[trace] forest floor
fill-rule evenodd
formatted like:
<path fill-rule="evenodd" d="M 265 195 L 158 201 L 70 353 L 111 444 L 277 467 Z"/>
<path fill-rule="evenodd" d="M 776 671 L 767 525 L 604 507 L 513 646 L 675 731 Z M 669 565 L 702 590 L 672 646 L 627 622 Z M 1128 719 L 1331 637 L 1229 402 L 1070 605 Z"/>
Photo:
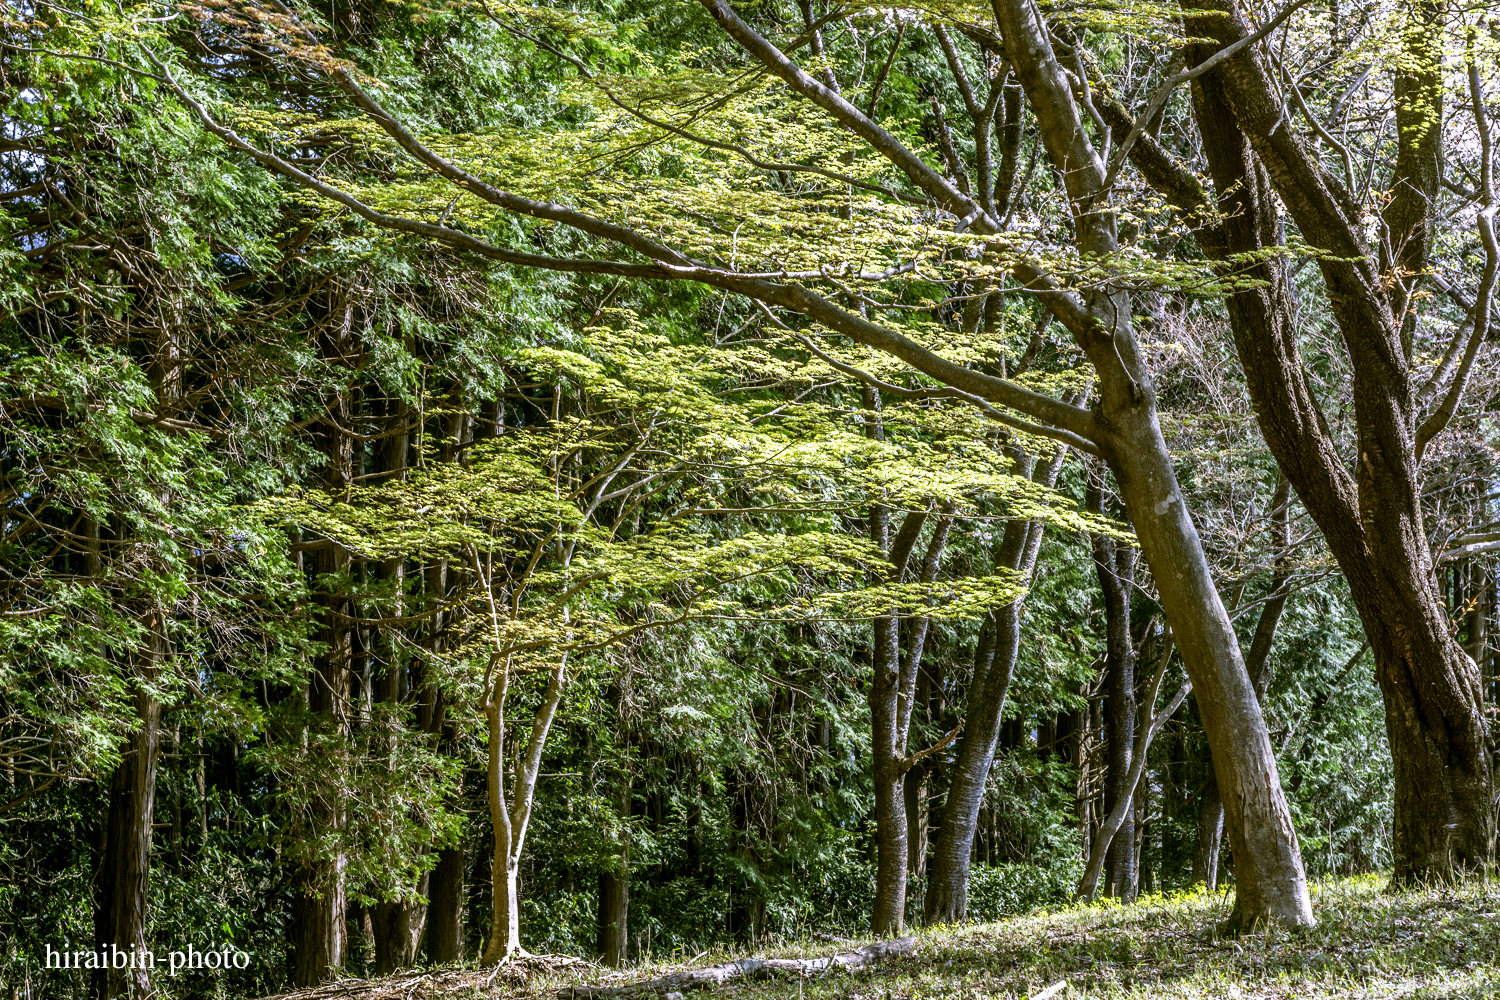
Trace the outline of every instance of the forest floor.
<path fill-rule="evenodd" d="M 1275 998 L 1500 997 L 1500 882 L 1389 895 L 1382 879 L 1373 876 L 1314 885 L 1313 898 L 1319 926 L 1303 933 L 1268 930 L 1231 937 L 1218 936 L 1214 928 L 1228 916 L 1229 897 L 1202 892 L 1165 899 L 1154 897 L 1126 907 L 1108 904 L 1048 911 L 987 924 L 920 930 L 916 950 L 858 970 L 740 982 L 686 998 L 731 994 L 763 1000 L 952 1000 L 1104 998 Z M 605 986 L 642 999 L 664 993 L 639 988 L 653 978 L 689 967 L 660 963 L 615 973 L 589 964 L 550 965 L 543 959 L 480 972 L 438 972 L 331 985 L 314 992 L 321 997 L 357 997 L 364 1000 L 553 1000 Z M 762 951 L 761 957 L 826 957 L 841 947 L 810 942 Z M 692 967 L 736 959 L 725 954 L 699 957 Z"/>

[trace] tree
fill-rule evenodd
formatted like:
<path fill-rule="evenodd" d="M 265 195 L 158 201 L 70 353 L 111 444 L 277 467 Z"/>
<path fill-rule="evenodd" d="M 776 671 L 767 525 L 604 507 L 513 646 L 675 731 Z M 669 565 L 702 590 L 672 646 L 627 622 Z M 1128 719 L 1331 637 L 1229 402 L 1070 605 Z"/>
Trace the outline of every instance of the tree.
<path fill-rule="evenodd" d="M 1451 419 L 1488 324 L 1497 265 L 1489 182 L 1482 180 L 1477 224 L 1486 261 L 1468 325 L 1455 336 L 1452 355 L 1465 346 L 1441 405 L 1424 417 L 1424 401 L 1448 375 L 1440 370 L 1427 390 L 1411 356 L 1418 284 L 1430 262 L 1431 200 L 1437 196 L 1436 156 L 1442 139 L 1433 8 L 1412 9 L 1403 33 L 1404 47 L 1395 90 L 1399 147 L 1390 200 L 1382 216 L 1384 257 L 1368 247 L 1354 198 L 1295 131 L 1275 129 L 1276 118 L 1291 112 L 1275 97 L 1265 65 L 1243 50 L 1194 82 L 1195 111 L 1224 217 L 1222 234 L 1204 244 L 1220 260 L 1281 245 L 1274 189 L 1305 239 L 1321 252 L 1317 259 L 1351 364 L 1359 456 L 1354 474 L 1345 466 L 1307 382 L 1294 337 L 1293 308 L 1282 262 L 1271 258 L 1253 268 L 1262 286 L 1230 296 L 1230 317 L 1262 428 L 1272 451 L 1327 540 L 1348 579 L 1377 662 L 1396 770 L 1396 882 L 1445 877 L 1489 864 L 1494 848 L 1489 747 L 1477 670 L 1450 630 L 1432 569 L 1433 559 L 1423 524 L 1420 461 L 1425 446 Z M 1235 5 L 1208 6 L 1189 23 L 1225 47 L 1252 34 Z M 1487 114 L 1477 68 L 1471 68 L 1472 108 L 1488 172 Z"/>
<path fill-rule="evenodd" d="M 1004 264 L 1071 331 L 1100 378 L 1099 402 L 1092 412 L 949 361 L 898 331 L 838 306 L 808 286 L 824 272 L 812 271 L 802 281 L 774 279 L 701 261 L 626 224 L 497 188 L 423 142 L 370 95 L 341 62 L 320 62 L 347 99 L 424 168 L 501 211 L 565 225 L 647 258 L 649 263 L 558 258 L 507 250 L 458 230 L 385 213 L 248 141 L 220 122 L 155 57 L 159 78 L 222 140 L 283 176 L 345 206 L 376 225 L 445 242 L 504 262 L 633 277 L 697 281 L 798 313 L 830 330 L 892 354 L 957 392 L 1022 411 L 1025 426 L 1105 457 L 1117 477 L 1148 563 L 1158 570 L 1161 599 L 1204 709 L 1226 802 L 1234 802 L 1226 821 L 1241 864 L 1238 901 L 1242 920 L 1274 919 L 1298 926 L 1312 922 L 1300 861 L 1265 728 L 1231 626 L 1214 589 L 1190 515 L 1184 508 L 1152 400 L 1150 379 L 1134 342 L 1128 291 L 1110 282 L 1081 294 L 1068 290 L 1026 254 Z M 1082 253 L 1108 259 L 1117 249 L 1113 212 L 1099 204 L 1106 188 L 1105 169 L 1086 134 L 1077 105 L 1048 39 L 1027 7 L 998 4 L 995 17 L 1011 63 L 1041 124 L 1043 141 L 1068 190 L 1078 244 Z M 829 114 L 905 177 L 922 198 L 961 221 L 980 238 L 1000 234 L 1000 221 L 873 120 L 806 73 L 723 3 L 707 0 L 705 7 L 740 48 L 797 94 Z M 317 37 L 287 8 L 270 16 L 285 49 L 295 55 L 322 51 Z"/>

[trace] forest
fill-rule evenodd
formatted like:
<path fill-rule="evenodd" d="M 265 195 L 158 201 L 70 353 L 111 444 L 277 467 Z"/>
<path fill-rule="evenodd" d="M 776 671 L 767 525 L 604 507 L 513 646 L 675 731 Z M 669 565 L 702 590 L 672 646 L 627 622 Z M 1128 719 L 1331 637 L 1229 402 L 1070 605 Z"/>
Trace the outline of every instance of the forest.
<path fill-rule="evenodd" d="M 1307 978 L 1418 968 L 1442 997 L 1500 989 L 1495 872 L 1500 698 L 1500 337 L 1495 162 L 1500 13 L 1468 0 L 934 0 L 903 8 L 814 0 L 0 0 L 0 1000 L 398 996 L 669 996 L 760 975 L 762 995 L 865 996 L 1241 996 L 1240 985 L 1162 994 L 1187 952 L 1293 995 L 1356 995 Z M 840 975 L 911 975 L 880 994 L 827 986 Z M 932 987 L 931 975 L 959 960 L 963 984 Z"/>

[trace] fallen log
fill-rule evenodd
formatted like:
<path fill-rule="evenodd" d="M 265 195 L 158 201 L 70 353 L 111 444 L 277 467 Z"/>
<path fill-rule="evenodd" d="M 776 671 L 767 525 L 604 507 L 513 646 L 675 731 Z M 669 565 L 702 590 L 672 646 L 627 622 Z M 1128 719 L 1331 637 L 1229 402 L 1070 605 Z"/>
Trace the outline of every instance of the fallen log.
<path fill-rule="evenodd" d="M 806 977 L 825 975 L 839 969 L 856 969 L 896 956 L 915 952 L 921 943 L 914 937 L 903 937 L 815 959 L 743 959 L 714 966 L 674 973 L 642 982 L 605 985 L 576 985 L 560 989 L 556 996 L 570 1000 L 594 1000 L 598 998 L 624 998 L 656 995 L 670 999 L 687 992 L 715 989 L 735 981 L 766 978 L 778 973 Z"/>

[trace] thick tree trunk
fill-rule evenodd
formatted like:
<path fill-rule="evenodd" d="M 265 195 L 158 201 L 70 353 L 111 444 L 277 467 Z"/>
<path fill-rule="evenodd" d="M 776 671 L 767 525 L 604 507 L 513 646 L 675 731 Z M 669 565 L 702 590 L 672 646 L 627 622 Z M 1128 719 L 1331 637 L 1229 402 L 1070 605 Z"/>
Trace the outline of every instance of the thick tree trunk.
<path fill-rule="evenodd" d="M 1257 698 L 1263 706 L 1271 678 L 1270 655 L 1278 625 L 1287 602 L 1292 569 L 1290 545 L 1290 483 L 1282 474 L 1271 501 L 1271 535 L 1277 550 L 1269 595 L 1262 606 L 1246 664 Z M 1218 862 L 1223 826 L 1223 808 L 1216 779 L 1211 769 L 1200 796 L 1191 884 L 1204 883 L 1210 891 L 1217 887 Z"/>
<path fill-rule="evenodd" d="M 161 704 L 141 686 L 135 696 L 137 723 L 123 750 L 122 758 L 111 779 L 103 852 L 96 878 L 99 894 L 95 916 L 95 951 L 108 953 L 112 967 L 117 953 L 133 956 L 146 950 L 145 934 L 156 776 L 160 753 Z M 89 993 L 93 1000 L 147 997 L 151 991 L 149 969 L 139 967 L 139 963 L 131 960 L 126 968 L 95 970 L 90 976 Z M 141 655 L 145 662 L 141 680 L 149 684 L 155 677 L 163 623 L 155 614 L 147 622 L 152 634 L 149 648 Z"/>
<path fill-rule="evenodd" d="M 606 871 L 600 874 L 599 885 L 599 907 L 596 949 L 603 964 L 613 967 L 623 967 L 628 961 L 628 936 L 629 876 Z"/>
<path fill-rule="evenodd" d="M 1275 259 L 1235 271 L 1265 284 L 1229 296 L 1229 318 L 1261 427 L 1274 455 L 1322 532 L 1344 573 L 1376 659 L 1395 771 L 1394 880 L 1399 884 L 1480 869 L 1491 861 L 1494 837 L 1488 735 L 1484 724 L 1479 671 L 1451 634 L 1422 521 L 1415 451 L 1414 400 L 1400 332 L 1356 220 L 1348 218 L 1348 197 L 1289 129 L 1278 127 L 1285 114 L 1259 64 L 1246 53 L 1194 81 L 1194 101 L 1204 148 L 1225 215 L 1220 233 L 1205 233 L 1204 250 L 1217 259 L 1280 244 L 1273 185 L 1298 222 L 1303 237 L 1329 253 L 1318 259 L 1350 357 L 1361 459 L 1356 477 L 1345 470 L 1301 369 L 1284 267 Z M 1248 33 L 1244 20 L 1230 0 L 1197 0 L 1194 5 L 1213 14 L 1192 19 L 1193 30 L 1226 45 Z"/>
<path fill-rule="evenodd" d="M 404 968 L 408 968 L 415 963 L 426 924 L 427 906 L 411 900 L 378 903 L 370 909 L 371 927 L 374 943 L 376 973 L 380 975 L 387 975 Z M 425 874 L 418 880 L 417 893 L 425 897 L 429 891 L 429 874 Z"/>
<path fill-rule="evenodd" d="M 308 986 L 320 984 L 330 978 L 332 972 L 341 966 L 345 949 L 345 897 L 341 864 L 312 872 L 313 877 L 325 876 L 329 881 L 322 885 L 302 883 L 293 902 L 293 910 L 289 936 L 292 946 L 291 980 L 294 986 Z"/>
<path fill-rule="evenodd" d="M 430 873 L 429 886 L 429 904 L 427 914 L 427 948 L 430 961 L 435 964 L 450 964 L 463 961 L 463 910 L 465 878 L 464 854 L 461 845 L 440 850 L 437 864 Z"/>

